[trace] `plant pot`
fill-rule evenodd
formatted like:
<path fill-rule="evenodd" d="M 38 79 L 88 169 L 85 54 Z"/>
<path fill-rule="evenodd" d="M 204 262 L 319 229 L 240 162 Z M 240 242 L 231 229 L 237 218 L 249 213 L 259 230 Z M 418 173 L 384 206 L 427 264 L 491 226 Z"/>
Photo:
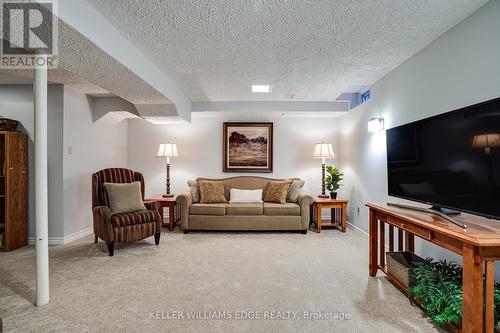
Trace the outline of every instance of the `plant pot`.
<path fill-rule="evenodd" d="M 330 192 L 330 198 L 333 199 L 337 199 L 337 192 Z"/>

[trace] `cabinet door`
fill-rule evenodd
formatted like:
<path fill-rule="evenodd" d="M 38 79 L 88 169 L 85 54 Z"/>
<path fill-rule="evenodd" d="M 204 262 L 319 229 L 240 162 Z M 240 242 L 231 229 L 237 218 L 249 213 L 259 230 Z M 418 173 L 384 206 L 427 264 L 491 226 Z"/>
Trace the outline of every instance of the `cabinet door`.
<path fill-rule="evenodd" d="M 9 249 L 12 249 L 27 245 L 27 210 L 28 182 L 27 143 L 27 136 L 22 134 L 13 133 L 8 135 L 7 146 L 7 161 L 6 165 L 7 173 L 6 202 L 7 242 L 6 244 Z"/>

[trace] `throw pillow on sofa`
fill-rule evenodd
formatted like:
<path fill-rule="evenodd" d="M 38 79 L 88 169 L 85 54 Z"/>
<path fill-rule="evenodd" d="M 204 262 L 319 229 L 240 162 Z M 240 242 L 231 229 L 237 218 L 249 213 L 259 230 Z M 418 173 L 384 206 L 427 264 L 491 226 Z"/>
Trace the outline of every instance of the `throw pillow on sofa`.
<path fill-rule="evenodd" d="M 131 183 L 104 183 L 104 188 L 105 188 L 109 203 L 109 207 L 112 213 L 124 213 L 138 211 L 142 211 L 147 210 L 143 202 L 142 197 L 141 186 L 141 182 L 136 181 Z"/>
<path fill-rule="evenodd" d="M 273 181 L 269 182 L 265 196 L 264 201 L 267 202 L 271 202 L 276 203 L 285 204 L 288 191 L 292 181 Z"/>
<path fill-rule="evenodd" d="M 199 189 L 198 184 L 197 182 L 192 180 L 188 180 L 187 183 L 192 196 L 193 203 L 199 203 L 200 201 Z"/>
<path fill-rule="evenodd" d="M 291 184 L 288 191 L 286 201 L 289 202 L 297 203 L 301 191 L 305 183 L 305 181 L 304 180 L 300 180 L 294 179 Z"/>
<path fill-rule="evenodd" d="M 200 197 L 200 202 L 205 204 L 212 203 L 226 203 L 227 201 L 224 195 L 224 185 L 222 181 L 218 181 L 198 180 L 198 184 Z"/>
<path fill-rule="evenodd" d="M 263 190 L 262 189 L 252 190 L 230 189 L 230 199 L 229 203 L 263 203 L 262 198 L 262 194 Z"/>

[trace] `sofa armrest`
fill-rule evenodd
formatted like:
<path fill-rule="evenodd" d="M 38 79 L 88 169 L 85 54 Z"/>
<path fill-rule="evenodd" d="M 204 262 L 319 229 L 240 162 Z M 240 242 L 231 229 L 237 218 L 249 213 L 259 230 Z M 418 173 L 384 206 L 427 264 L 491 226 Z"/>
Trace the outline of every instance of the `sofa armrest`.
<path fill-rule="evenodd" d="M 93 208 L 93 220 L 94 234 L 105 242 L 109 243 L 114 241 L 114 237 L 113 230 L 111 223 L 111 210 L 106 206 L 97 206 Z"/>
<path fill-rule="evenodd" d="M 189 208 L 193 203 L 191 192 L 186 192 L 186 193 L 178 195 L 176 199 L 176 204 L 180 207 L 181 225 L 181 229 L 184 231 L 190 230 L 188 228 L 188 224 Z"/>
<path fill-rule="evenodd" d="M 310 218 L 310 207 L 312 204 L 314 199 L 313 199 L 312 195 L 309 194 L 304 192 L 301 192 L 298 199 L 298 204 L 300 205 L 302 226 L 303 230 L 307 230 L 309 228 Z"/>

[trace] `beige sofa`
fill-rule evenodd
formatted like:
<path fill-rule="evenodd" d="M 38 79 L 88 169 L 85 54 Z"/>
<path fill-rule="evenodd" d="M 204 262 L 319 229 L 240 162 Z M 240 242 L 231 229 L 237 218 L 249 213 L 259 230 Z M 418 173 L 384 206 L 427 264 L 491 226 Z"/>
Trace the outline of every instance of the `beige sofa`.
<path fill-rule="evenodd" d="M 231 231 L 235 230 L 254 231 L 299 231 L 306 234 L 309 225 L 310 209 L 313 199 L 311 195 L 301 193 L 297 203 L 289 202 L 282 204 L 264 202 L 263 204 L 251 204 L 223 203 L 211 204 L 193 203 L 191 191 L 178 196 L 176 200 L 180 210 L 182 231 L 187 234 L 190 230 L 210 230 Z M 226 199 L 229 203 L 230 188 L 248 190 L 263 189 L 264 196 L 269 182 L 273 180 L 284 180 L 252 176 L 240 176 L 216 180 L 223 181 Z"/>

